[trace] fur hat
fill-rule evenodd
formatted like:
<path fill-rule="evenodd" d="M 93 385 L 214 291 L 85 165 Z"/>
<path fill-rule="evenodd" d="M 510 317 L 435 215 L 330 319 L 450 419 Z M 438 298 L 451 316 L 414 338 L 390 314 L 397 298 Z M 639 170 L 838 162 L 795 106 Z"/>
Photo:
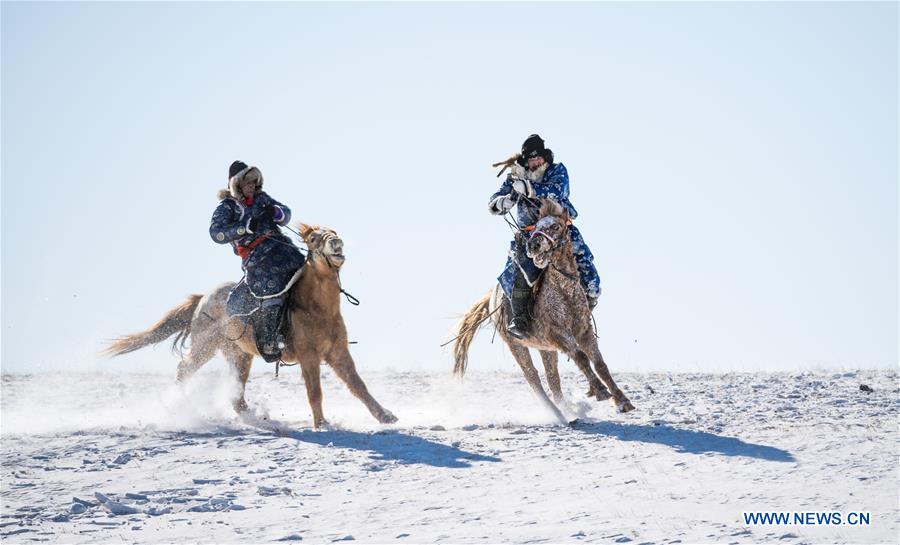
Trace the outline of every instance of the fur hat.
<path fill-rule="evenodd" d="M 520 165 L 525 166 L 529 158 L 539 157 L 543 157 L 548 164 L 552 164 L 554 159 L 552 150 L 545 148 L 544 140 L 537 134 L 532 134 L 524 141 L 521 148 L 521 152 L 517 161 Z"/>
<path fill-rule="evenodd" d="M 263 185 L 263 177 L 260 170 L 256 167 L 251 167 L 240 161 L 234 161 L 229 168 L 228 188 L 220 190 L 218 194 L 219 199 L 232 198 L 239 200 L 243 199 L 243 195 L 241 190 L 240 185 L 245 179 L 255 179 L 256 183 L 256 188 L 255 193 L 259 193 L 262 189 Z"/>
<path fill-rule="evenodd" d="M 248 169 L 248 165 L 240 160 L 236 160 L 230 165 L 229 169 L 228 178 L 229 180 L 242 171 Z"/>

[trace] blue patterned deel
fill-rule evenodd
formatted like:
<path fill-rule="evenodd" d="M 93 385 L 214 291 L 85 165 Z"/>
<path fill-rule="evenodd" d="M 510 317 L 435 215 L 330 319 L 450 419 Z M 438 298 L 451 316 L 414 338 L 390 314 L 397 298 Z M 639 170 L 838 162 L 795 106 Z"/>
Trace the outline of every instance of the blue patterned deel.
<path fill-rule="evenodd" d="M 563 163 L 556 163 L 549 166 L 540 181 L 532 182 L 531 186 L 535 195 L 530 199 L 523 198 L 513 191 L 514 175 L 509 175 L 498 191 L 491 196 L 489 202 L 500 196 L 510 195 L 518 198 L 516 206 L 516 219 L 520 226 L 534 225 L 539 218 L 540 198 L 551 199 L 565 207 L 571 219 L 577 218 L 577 211 L 569 200 L 569 176 Z M 569 225 L 569 232 L 582 285 L 588 297 L 592 299 L 599 297 L 601 289 L 599 275 L 593 263 L 593 254 L 585 242 L 580 232 L 574 225 Z M 530 285 L 534 283 L 540 275 L 540 271 L 525 253 L 524 237 L 517 237 L 510 244 L 509 256 L 505 267 L 498 280 L 507 297 L 511 296 L 517 268 L 524 273 Z"/>
<path fill-rule="evenodd" d="M 249 206 L 232 197 L 224 198 L 213 213 L 209 231 L 211 238 L 219 244 L 231 243 L 234 253 L 242 257 L 242 266 L 245 276 L 229 297 L 228 309 L 229 315 L 248 315 L 261 304 L 258 298 L 275 295 L 283 291 L 294 274 L 304 263 L 304 257 L 290 239 L 281 233 L 278 226 L 287 224 L 290 219 L 290 209 L 261 191 L 254 198 L 253 204 Z M 257 218 L 257 225 L 252 233 L 247 230 L 251 218 Z"/>

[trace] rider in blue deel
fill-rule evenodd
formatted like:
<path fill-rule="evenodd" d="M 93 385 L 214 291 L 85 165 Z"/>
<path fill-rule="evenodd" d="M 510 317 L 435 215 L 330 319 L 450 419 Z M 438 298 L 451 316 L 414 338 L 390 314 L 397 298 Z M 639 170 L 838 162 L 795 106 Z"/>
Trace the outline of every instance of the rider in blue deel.
<path fill-rule="evenodd" d="M 290 220 L 291 210 L 262 191 L 263 177 L 259 169 L 236 160 L 229 168 L 228 187 L 219 192 L 220 202 L 212 216 L 209 233 L 214 241 L 221 244 L 230 243 L 236 255 L 241 257 L 244 277 L 229 295 L 227 303 L 228 314 L 242 319 L 253 326 L 258 349 L 265 360 L 271 362 L 278 360 L 282 355 L 283 340 L 280 330 L 283 304 L 288 290 L 298 277 L 305 260 L 303 256 L 291 240 L 280 232 L 279 226 L 287 225 Z"/>
<path fill-rule="evenodd" d="M 566 208 L 571 219 L 577 218 L 577 212 L 569 199 L 569 176 L 563 163 L 555 163 L 553 152 L 544 146 L 544 141 L 538 134 L 531 134 L 522 145 L 521 151 L 502 186 L 490 198 L 489 209 L 492 214 L 501 215 L 517 206 L 516 220 L 521 227 L 534 225 L 538 219 L 541 198 L 553 199 Z M 532 289 L 541 272 L 525 254 L 524 237 L 517 237 L 510 243 L 510 254 L 503 272 L 498 278 L 500 284 L 511 304 L 512 316 L 507 327 L 508 332 L 516 338 L 524 338 L 528 333 L 530 324 L 529 313 L 532 296 Z M 581 282 L 591 308 L 595 306 L 600 293 L 600 279 L 593 262 L 593 255 L 576 227 L 570 224 L 569 231 Z"/>

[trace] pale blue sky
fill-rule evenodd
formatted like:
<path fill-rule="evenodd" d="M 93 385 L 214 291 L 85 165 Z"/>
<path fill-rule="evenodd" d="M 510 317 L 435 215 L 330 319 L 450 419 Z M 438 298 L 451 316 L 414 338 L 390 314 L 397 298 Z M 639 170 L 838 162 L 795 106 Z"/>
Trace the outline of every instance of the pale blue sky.
<path fill-rule="evenodd" d="M 95 356 L 105 339 L 147 327 L 186 296 L 241 277 L 238 257 L 208 239 L 208 222 L 231 160 L 239 159 L 262 168 L 270 194 L 292 207 L 295 219 L 334 227 L 346 242 L 345 286 L 364 304 L 343 309 L 360 369 L 450 369 L 450 353 L 440 348 L 457 316 L 492 286 L 504 263 L 509 229 L 486 211 L 486 200 L 499 184 L 490 165 L 514 152 L 529 133 L 539 132 L 569 170 L 579 226 L 595 255 L 604 290 L 597 312 L 602 350 L 613 371 L 897 366 L 898 360 L 898 3 L 466 3 L 462 4 L 2 3 L 2 370 L 33 371 L 68 368 L 174 371 L 176 360 L 162 347 L 110 362 Z M 473 348 L 472 369 L 516 369 L 504 346 L 487 331 Z"/>

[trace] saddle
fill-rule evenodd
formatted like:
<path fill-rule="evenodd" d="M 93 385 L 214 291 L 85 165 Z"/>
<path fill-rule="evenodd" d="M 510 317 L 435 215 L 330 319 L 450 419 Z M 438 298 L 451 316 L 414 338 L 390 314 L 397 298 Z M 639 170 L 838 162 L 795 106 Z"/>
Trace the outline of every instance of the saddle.
<path fill-rule="evenodd" d="M 271 362 L 277 361 L 281 355 L 281 345 L 286 344 L 290 331 L 290 315 L 289 311 L 292 306 L 290 298 L 285 296 L 263 299 L 255 297 L 243 279 L 229 293 L 226 303 L 226 311 L 229 316 L 240 318 L 246 326 L 252 327 L 255 335 L 257 349 L 266 361 Z"/>

